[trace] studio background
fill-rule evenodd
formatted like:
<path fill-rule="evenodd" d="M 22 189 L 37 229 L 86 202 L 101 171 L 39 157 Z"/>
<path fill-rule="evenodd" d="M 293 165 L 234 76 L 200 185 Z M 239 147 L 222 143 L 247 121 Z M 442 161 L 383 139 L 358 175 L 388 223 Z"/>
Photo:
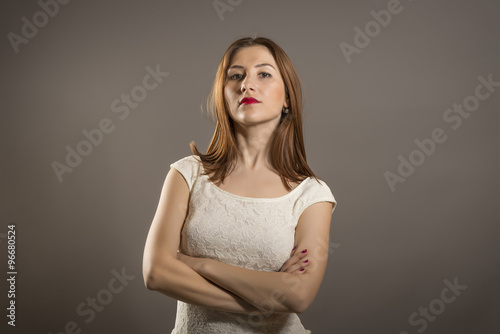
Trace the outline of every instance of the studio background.
<path fill-rule="evenodd" d="M 192 140 L 205 152 L 215 127 L 200 108 L 209 92 L 219 62 L 226 48 L 236 39 L 253 35 L 271 38 L 287 52 L 300 76 L 304 94 L 304 136 L 308 161 L 314 172 L 329 185 L 339 204 L 332 217 L 329 262 L 321 289 L 311 307 L 300 316 L 304 326 L 315 334 L 406 333 L 497 333 L 500 329 L 498 299 L 500 295 L 498 193 L 499 189 L 500 53 L 499 1 L 409 1 L 336 1 L 71 1 L 55 10 L 54 1 L 5 1 L 1 3 L 2 45 L 1 199 L 2 221 L 0 228 L 1 265 L 7 277 L 7 225 L 16 223 L 16 327 L 7 326 L 8 284 L 2 279 L 2 333 L 60 333 L 75 325 L 83 333 L 170 333 L 174 326 L 177 301 L 145 288 L 142 276 L 142 257 L 147 234 L 157 206 L 162 185 L 171 163 L 190 154 L 188 143 Z M 79 146 L 87 155 L 73 161 L 72 171 L 57 175 L 54 162 L 67 166 L 68 145 L 73 151 L 96 128 L 104 134 L 96 146 Z M 136 105 L 125 113 L 121 94 L 140 93 L 147 70 L 166 72 Z M 428 154 L 420 153 L 415 140 L 429 143 L 435 129 L 441 129 L 440 141 L 428 145 Z M 467 118 L 447 110 L 465 102 L 473 110 Z M 107 304 L 92 312 L 87 301 L 98 296 Z M 398 171 L 400 156 L 419 165 Z M 480 78 L 498 83 L 478 89 L 483 99 L 475 98 Z M 397 12 L 378 24 L 373 13 L 390 12 Z M 462 289 L 442 294 L 448 283 L 461 285 Z M 37 13 L 43 11 L 41 4 L 52 4 L 52 16 Z M 37 33 L 28 29 L 22 26 L 38 20 Z M 386 175 L 395 175 L 404 180 L 390 185 Z M 418 313 L 427 307 L 429 318 Z"/>

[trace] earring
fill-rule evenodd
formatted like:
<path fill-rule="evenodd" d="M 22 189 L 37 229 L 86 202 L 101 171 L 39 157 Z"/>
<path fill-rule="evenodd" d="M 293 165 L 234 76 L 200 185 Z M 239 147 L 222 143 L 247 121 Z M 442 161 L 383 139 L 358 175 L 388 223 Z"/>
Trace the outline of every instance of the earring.
<path fill-rule="evenodd" d="M 288 114 L 289 110 L 289 108 L 287 108 L 283 107 L 282 112 L 283 113 Z"/>

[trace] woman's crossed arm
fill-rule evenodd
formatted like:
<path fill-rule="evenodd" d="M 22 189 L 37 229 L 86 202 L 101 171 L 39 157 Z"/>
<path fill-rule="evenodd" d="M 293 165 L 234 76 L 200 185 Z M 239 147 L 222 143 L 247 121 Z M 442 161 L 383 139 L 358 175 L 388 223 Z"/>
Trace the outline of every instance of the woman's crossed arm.
<path fill-rule="evenodd" d="M 242 268 L 211 259 L 191 257 L 178 252 L 177 258 L 186 264 L 201 275 L 223 288 L 237 295 L 249 303 L 266 312 L 289 312 L 302 313 L 311 305 L 316 296 L 322 282 L 326 268 L 329 250 L 329 232 L 333 206 L 331 202 L 318 202 L 305 209 L 299 219 L 296 229 L 295 238 L 296 250 L 279 272 L 265 272 Z M 301 272 L 299 267 L 308 267 L 305 271 Z"/>
<path fill-rule="evenodd" d="M 332 204 L 324 202 L 314 204 L 307 208 L 301 216 L 297 225 L 295 243 L 298 247 L 296 252 L 292 252 L 292 256 L 283 266 L 280 272 L 263 272 L 241 268 L 211 259 L 189 257 L 178 252 L 181 230 L 187 213 L 189 197 L 189 190 L 186 182 L 177 170 L 171 169 L 167 176 L 163 186 L 158 207 L 147 238 L 143 261 L 143 274 L 146 287 L 182 301 L 223 311 L 248 314 L 287 313 L 302 313 L 313 301 L 320 287 L 326 267 Z M 299 272 L 301 266 L 308 267 L 307 271 Z M 307 248 L 307 253 L 300 252 Z M 301 261 L 310 260 L 307 264 Z"/>

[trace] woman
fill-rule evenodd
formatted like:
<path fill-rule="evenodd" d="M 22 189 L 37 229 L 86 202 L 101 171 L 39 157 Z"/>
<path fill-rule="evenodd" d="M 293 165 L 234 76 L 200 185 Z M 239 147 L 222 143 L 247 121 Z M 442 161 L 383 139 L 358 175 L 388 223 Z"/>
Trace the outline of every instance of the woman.
<path fill-rule="evenodd" d="M 143 272 L 146 287 L 178 300 L 174 333 L 311 333 L 303 327 L 297 314 L 306 310 L 312 303 L 320 287 L 327 264 L 330 223 L 337 202 L 327 184 L 316 177 L 307 164 L 302 135 L 302 102 L 300 82 L 289 58 L 277 44 L 267 38 L 242 38 L 231 44 L 220 62 L 211 94 L 211 105 L 215 115 L 216 129 L 206 154 L 200 154 L 193 142 L 189 145 L 194 154 L 173 163 L 164 183 L 157 210 L 149 232 L 144 253 Z"/>

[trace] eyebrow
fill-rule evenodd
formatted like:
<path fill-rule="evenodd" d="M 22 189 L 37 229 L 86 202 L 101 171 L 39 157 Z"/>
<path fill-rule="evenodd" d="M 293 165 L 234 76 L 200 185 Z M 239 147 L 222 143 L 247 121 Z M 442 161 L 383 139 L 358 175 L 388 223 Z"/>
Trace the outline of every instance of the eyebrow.
<path fill-rule="evenodd" d="M 272 65 L 266 63 L 262 63 L 262 64 L 255 65 L 255 67 L 260 67 L 269 66 L 276 70 Z M 235 65 L 231 66 L 228 70 L 228 71 L 232 69 L 240 68 L 244 68 L 243 66 L 239 65 Z"/>

